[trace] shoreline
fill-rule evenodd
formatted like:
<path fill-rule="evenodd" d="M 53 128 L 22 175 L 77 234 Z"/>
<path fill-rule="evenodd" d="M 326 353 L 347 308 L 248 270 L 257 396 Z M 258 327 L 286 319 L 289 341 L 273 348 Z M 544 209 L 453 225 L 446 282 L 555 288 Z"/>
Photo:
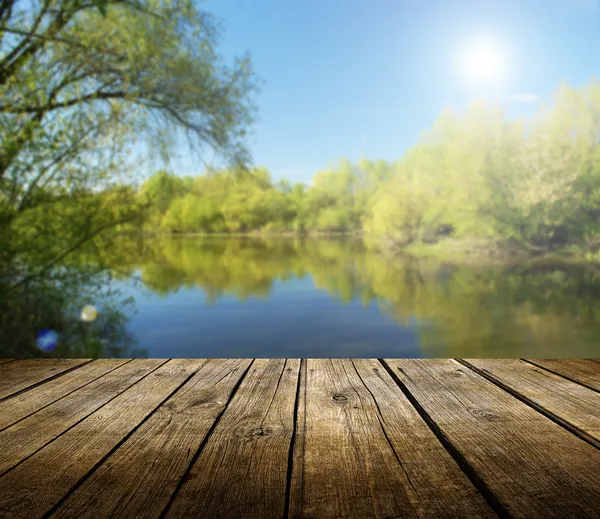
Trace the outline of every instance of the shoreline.
<path fill-rule="evenodd" d="M 448 238 L 432 244 L 416 243 L 400 248 L 388 250 L 391 254 L 400 254 L 419 259 L 430 259 L 458 265 L 483 266 L 529 266 L 534 267 L 568 265 L 591 265 L 600 264 L 600 253 L 596 250 L 573 244 L 557 249 L 534 253 L 505 240 L 459 239 Z"/>
<path fill-rule="evenodd" d="M 214 233 L 198 232 L 175 233 L 159 231 L 124 231 L 119 235 L 146 238 L 167 238 L 172 239 L 199 238 L 252 238 L 312 239 L 361 238 L 368 248 L 390 257 L 403 257 L 420 260 L 432 260 L 455 265 L 482 266 L 480 267 L 566 265 L 582 264 L 587 265 L 600 264 L 600 251 L 572 244 L 565 247 L 536 254 L 519 247 L 507 240 L 495 239 L 461 238 L 446 238 L 433 243 L 416 242 L 402 247 L 396 246 L 385 240 L 363 231 L 271 231 L 225 232 Z"/>
<path fill-rule="evenodd" d="M 293 231 L 256 231 L 234 232 L 190 232 L 176 233 L 160 231 L 122 231 L 120 235 L 129 235 L 147 237 L 168 237 L 172 238 L 181 237 L 201 237 L 205 238 L 216 237 L 222 238 L 237 237 L 250 237 L 254 238 L 261 237 L 289 237 L 294 238 L 307 237 L 311 238 L 344 237 L 359 237 L 364 238 L 365 234 L 363 231 L 305 231 L 301 232 Z"/>

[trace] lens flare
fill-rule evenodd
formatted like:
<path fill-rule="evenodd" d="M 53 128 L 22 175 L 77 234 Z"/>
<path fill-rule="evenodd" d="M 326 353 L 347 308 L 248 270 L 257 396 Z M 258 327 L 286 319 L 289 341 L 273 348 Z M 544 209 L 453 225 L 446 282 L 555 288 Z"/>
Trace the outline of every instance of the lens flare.
<path fill-rule="evenodd" d="M 53 349 L 57 346 L 58 340 L 58 335 L 54 330 L 46 329 L 41 331 L 38 335 L 36 340 L 37 344 L 40 349 L 45 351 L 49 351 Z"/>
<path fill-rule="evenodd" d="M 88 322 L 92 322 L 96 319 L 98 314 L 97 310 L 94 306 L 90 305 L 87 305 L 82 309 L 81 314 L 81 320 Z"/>

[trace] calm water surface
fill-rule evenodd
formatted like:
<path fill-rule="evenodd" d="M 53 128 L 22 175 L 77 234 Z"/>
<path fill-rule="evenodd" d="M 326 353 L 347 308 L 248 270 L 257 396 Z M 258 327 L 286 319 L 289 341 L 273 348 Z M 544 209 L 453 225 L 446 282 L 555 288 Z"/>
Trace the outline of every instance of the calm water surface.
<path fill-rule="evenodd" d="M 136 312 L 126 326 L 143 355 L 154 357 L 465 357 L 600 357 L 600 274 L 593 267 L 550 267 L 533 269 L 522 267 L 458 267 L 436 262 L 387 257 L 369 250 L 358 239 L 309 239 L 189 238 L 155 238 L 139 243 L 128 273 L 113 285 L 134 298 Z"/>

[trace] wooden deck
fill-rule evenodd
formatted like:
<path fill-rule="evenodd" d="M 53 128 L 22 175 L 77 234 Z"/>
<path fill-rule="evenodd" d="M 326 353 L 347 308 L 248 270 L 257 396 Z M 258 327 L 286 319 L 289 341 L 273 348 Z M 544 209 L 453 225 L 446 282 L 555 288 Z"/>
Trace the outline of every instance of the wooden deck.
<path fill-rule="evenodd" d="M 431 360 L 311 359 L 116 359 L 0 360 L 0 518 L 59 518 L 330 517 L 433 517 L 600 518 L 600 360 L 436 359 Z"/>

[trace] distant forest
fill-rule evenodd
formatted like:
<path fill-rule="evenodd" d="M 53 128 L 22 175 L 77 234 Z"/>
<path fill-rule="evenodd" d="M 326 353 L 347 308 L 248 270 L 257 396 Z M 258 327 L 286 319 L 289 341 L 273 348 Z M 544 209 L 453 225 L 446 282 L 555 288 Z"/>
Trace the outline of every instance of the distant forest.
<path fill-rule="evenodd" d="M 273 181 L 270 172 L 263 168 L 213 171 L 197 177 L 179 177 L 161 170 L 146 181 L 137 192 L 137 202 L 151 206 L 142 228 L 149 231 L 221 233 L 263 231 L 314 232 L 340 232 L 363 231 L 382 238 L 399 247 L 418 242 L 436 241 L 436 237 L 451 235 L 458 238 L 509 239 L 528 251 L 544 251 L 574 244 L 594 246 L 600 223 L 600 84 L 594 83 L 579 89 L 561 86 L 551 103 L 527 120 L 512 120 L 504 116 L 500 108 L 482 103 L 472 105 L 462 115 L 446 109 L 419 143 L 394 162 L 362 160 L 356 164 L 344 159 L 335 167 L 315 174 L 309 186 L 284 180 Z"/>

